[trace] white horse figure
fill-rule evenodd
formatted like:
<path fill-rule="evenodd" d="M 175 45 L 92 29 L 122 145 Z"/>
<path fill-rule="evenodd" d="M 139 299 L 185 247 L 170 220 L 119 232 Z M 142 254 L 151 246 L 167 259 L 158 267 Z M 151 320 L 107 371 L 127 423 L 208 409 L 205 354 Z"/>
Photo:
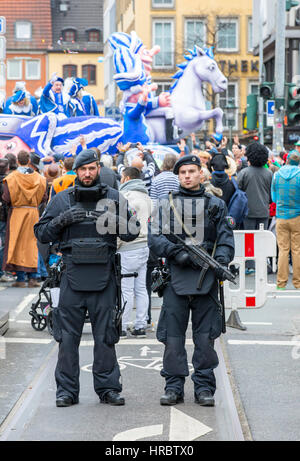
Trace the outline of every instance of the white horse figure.
<path fill-rule="evenodd" d="M 216 132 L 214 136 L 216 140 L 220 141 L 222 139 L 223 125 L 222 121 L 223 117 L 223 112 L 221 108 L 215 108 L 211 110 L 207 110 L 202 90 L 202 83 L 207 82 L 211 84 L 214 93 L 219 93 L 227 90 L 228 81 L 219 68 L 214 58 L 211 48 L 204 50 L 197 46 L 195 46 L 193 51 L 189 50 L 190 55 L 184 55 L 186 61 L 178 65 L 180 69 L 173 77 L 176 81 L 171 88 L 171 105 L 173 112 L 175 125 L 181 130 L 180 137 L 184 137 L 193 132 L 200 130 L 204 122 L 213 118 L 216 122 Z M 151 111 L 146 119 L 151 133 L 151 138 L 156 142 L 162 144 L 166 143 L 165 128 L 165 112 L 166 108 L 162 108 Z"/>

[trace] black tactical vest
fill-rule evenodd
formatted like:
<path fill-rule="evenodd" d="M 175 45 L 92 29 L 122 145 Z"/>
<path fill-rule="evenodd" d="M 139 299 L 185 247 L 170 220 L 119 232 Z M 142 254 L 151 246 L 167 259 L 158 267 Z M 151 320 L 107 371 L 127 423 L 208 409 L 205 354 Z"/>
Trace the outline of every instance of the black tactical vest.
<path fill-rule="evenodd" d="M 76 291 L 102 291 L 107 285 L 114 269 L 114 256 L 116 248 L 117 235 L 100 235 L 97 231 L 96 223 L 95 219 L 87 217 L 83 222 L 76 223 L 66 227 L 63 232 L 60 248 L 64 256 L 64 261 L 66 264 L 66 274 L 72 289 Z M 69 192 L 70 206 L 84 209 L 88 213 L 93 210 L 96 210 L 97 202 L 79 202 L 75 200 L 74 187 Z M 104 199 L 107 195 L 107 188 L 102 188 Z"/>

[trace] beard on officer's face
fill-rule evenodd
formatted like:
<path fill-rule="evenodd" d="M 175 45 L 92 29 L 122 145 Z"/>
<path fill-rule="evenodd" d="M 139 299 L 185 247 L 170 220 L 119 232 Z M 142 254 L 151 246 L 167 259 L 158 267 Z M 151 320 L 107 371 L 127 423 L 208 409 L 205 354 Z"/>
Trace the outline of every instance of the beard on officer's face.
<path fill-rule="evenodd" d="M 90 177 L 90 179 L 88 178 L 83 177 L 81 180 L 79 176 L 78 175 L 78 180 L 79 184 L 83 187 L 92 187 L 99 182 L 99 175 L 100 177 L 98 170 L 97 173 L 95 177 Z"/>

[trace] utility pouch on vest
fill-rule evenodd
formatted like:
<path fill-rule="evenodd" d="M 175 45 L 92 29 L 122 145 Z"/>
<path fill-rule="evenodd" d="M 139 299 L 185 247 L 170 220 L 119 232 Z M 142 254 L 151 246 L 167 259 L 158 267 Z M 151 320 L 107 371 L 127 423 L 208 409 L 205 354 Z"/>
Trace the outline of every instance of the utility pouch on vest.
<path fill-rule="evenodd" d="M 86 239 L 81 241 L 72 241 L 72 253 L 71 251 L 72 258 L 72 262 L 75 264 L 106 264 L 108 261 L 108 245 L 100 241 L 95 240 L 89 241 Z"/>

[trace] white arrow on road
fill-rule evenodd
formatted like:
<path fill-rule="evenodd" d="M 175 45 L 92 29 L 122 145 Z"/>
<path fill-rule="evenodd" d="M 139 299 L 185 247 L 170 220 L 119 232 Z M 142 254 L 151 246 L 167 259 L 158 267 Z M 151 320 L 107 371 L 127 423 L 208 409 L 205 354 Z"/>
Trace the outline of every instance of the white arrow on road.
<path fill-rule="evenodd" d="M 143 357 L 147 357 L 148 353 L 156 354 L 161 352 L 159 351 L 155 351 L 151 350 L 148 346 L 144 346 L 140 349 L 141 353 L 140 356 Z"/>
<path fill-rule="evenodd" d="M 150 437 L 155 437 L 153 436 L 161 435 L 163 432 L 163 425 L 155 425 L 151 426 L 148 426 L 136 428 L 122 432 L 119 433 L 114 436 L 113 441 L 134 441 Z"/>
<path fill-rule="evenodd" d="M 205 435 L 213 430 L 213 429 L 209 427 L 197 420 L 172 407 L 170 415 L 170 420 L 169 441 L 193 441 Z M 119 433 L 114 436 L 113 441 L 135 441 L 161 435 L 163 434 L 163 424 L 157 425 L 147 426 L 135 428 Z"/>
<path fill-rule="evenodd" d="M 169 441 L 192 441 L 196 439 L 205 435 L 213 430 L 213 429 L 209 427 L 197 420 L 172 407 L 171 409 L 170 422 Z"/>

